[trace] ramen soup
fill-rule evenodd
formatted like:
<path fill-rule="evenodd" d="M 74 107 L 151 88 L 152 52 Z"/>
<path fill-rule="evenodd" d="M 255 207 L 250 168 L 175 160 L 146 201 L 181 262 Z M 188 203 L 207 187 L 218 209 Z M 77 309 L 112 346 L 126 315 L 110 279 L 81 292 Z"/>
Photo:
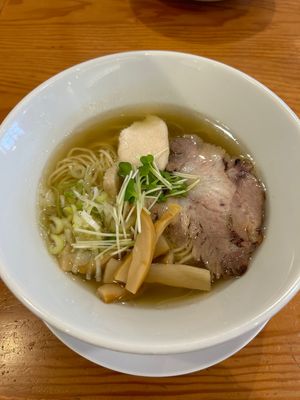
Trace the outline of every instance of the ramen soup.
<path fill-rule="evenodd" d="M 101 300 L 107 303 L 133 301 L 153 296 L 163 299 L 185 297 L 189 294 L 210 291 L 218 280 L 240 276 L 246 272 L 254 251 L 261 244 L 265 198 L 263 185 L 255 174 L 253 160 L 230 132 L 222 125 L 209 120 L 198 113 L 172 107 L 150 107 L 142 109 L 135 107 L 104 116 L 81 127 L 63 142 L 53 155 L 46 167 L 41 183 L 39 202 L 40 217 L 42 233 L 49 251 L 57 260 L 61 270 L 81 277 L 92 285 Z"/>

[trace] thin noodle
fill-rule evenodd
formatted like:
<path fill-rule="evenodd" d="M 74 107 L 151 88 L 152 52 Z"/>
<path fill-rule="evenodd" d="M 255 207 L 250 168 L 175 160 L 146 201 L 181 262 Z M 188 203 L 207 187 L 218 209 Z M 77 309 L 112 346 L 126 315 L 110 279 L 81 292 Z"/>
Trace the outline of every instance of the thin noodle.
<path fill-rule="evenodd" d="M 71 149 L 65 158 L 57 163 L 56 167 L 49 177 L 47 182 L 49 186 L 70 182 L 75 179 L 83 179 L 89 183 L 95 183 L 98 179 L 102 177 L 105 171 L 114 164 L 114 160 L 117 158 L 116 153 L 111 146 L 98 143 L 93 145 L 93 149 L 89 149 L 77 147 Z"/>
<path fill-rule="evenodd" d="M 183 263 L 192 259 L 193 258 L 192 251 L 192 241 L 190 240 L 189 239 L 188 243 L 182 246 L 173 249 L 175 261 L 177 263 Z"/>

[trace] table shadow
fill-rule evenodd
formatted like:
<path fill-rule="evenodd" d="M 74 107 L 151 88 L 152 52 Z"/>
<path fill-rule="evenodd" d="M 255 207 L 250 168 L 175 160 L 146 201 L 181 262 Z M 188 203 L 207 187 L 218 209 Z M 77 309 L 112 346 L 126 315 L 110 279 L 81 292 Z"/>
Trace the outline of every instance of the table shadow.
<path fill-rule="evenodd" d="M 130 2 L 133 12 L 138 20 L 151 29 L 167 37 L 171 37 L 186 42 L 201 43 L 205 44 L 222 43 L 240 41 L 256 34 L 262 31 L 271 23 L 275 9 L 275 0 L 226 0 L 219 2 L 199 2 L 191 0 L 130 0 Z"/>

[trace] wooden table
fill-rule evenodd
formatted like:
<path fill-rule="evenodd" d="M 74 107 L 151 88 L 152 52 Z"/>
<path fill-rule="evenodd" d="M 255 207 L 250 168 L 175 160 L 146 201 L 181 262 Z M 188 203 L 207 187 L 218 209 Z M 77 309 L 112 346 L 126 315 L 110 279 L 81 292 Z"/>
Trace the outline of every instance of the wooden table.
<path fill-rule="evenodd" d="M 218 3 L 200 3 L 184 0 L 0 0 L 0 122 L 22 97 L 40 83 L 61 70 L 82 61 L 113 52 L 142 49 L 165 49 L 189 52 L 213 58 L 232 65 L 255 77 L 274 91 L 300 115 L 300 0 L 228 0 Z M 0 400 L 47 399 L 145 399 L 223 399 L 237 400 L 250 399 L 300 399 L 300 295 L 293 299 L 248 346 L 229 359 L 216 366 L 200 372 L 181 377 L 152 379 L 140 378 L 117 373 L 93 364 L 75 354 L 56 339 L 39 320 L 23 307 L 0 281 Z"/>

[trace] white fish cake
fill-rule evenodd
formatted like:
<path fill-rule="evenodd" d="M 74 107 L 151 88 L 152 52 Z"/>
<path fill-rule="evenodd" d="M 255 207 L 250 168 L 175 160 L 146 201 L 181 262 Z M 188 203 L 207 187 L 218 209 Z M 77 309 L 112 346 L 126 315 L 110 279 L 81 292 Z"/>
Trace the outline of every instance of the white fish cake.
<path fill-rule="evenodd" d="M 127 128 L 123 129 L 120 134 L 119 139 L 118 155 L 120 161 L 130 162 L 132 164 L 136 166 L 140 166 L 140 157 L 145 155 L 152 154 L 155 158 L 156 164 L 160 170 L 164 170 L 168 162 L 169 154 L 169 150 L 168 129 L 166 124 L 160 117 L 149 115 L 142 121 L 135 122 Z"/>

